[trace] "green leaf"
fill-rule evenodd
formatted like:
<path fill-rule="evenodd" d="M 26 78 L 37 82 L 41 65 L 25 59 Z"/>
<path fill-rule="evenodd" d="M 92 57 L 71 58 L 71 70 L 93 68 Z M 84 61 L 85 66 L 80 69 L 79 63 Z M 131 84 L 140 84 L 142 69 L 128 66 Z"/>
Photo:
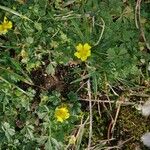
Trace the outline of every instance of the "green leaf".
<path fill-rule="evenodd" d="M 30 37 L 28 37 L 27 36 L 26 41 L 28 44 L 32 44 L 34 42 L 34 38 Z"/>
<path fill-rule="evenodd" d="M 15 130 L 12 128 L 11 128 L 9 123 L 8 122 L 4 122 L 2 125 L 2 129 L 5 133 L 5 135 L 7 138 L 9 142 L 11 140 L 13 135 L 15 135 Z"/>
<path fill-rule="evenodd" d="M 75 103 L 78 99 L 77 93 L 74 93 L 72 90 L 70 93 L 69 91 L 68 97 L 70 101 Z"/>
<path fill-rule="evenodd" d="M 42 31 L 42 23 L 35 22 L 34 25 L 34 26 L 38 31 Z"/>
<path fill-rule="evenodd" d="M 46 68 L 46 72 L 48 75 L 52 75 L 52 76 L 55 74 L 55 70 L 54 66 L 50 63 Z"/>
<path fill-rule="evenodd" d="M 48 140 L 45 145 L 45 150 L 52 150 L 53 149 L 52 144 L 50 138 L 48 138 Z"/>

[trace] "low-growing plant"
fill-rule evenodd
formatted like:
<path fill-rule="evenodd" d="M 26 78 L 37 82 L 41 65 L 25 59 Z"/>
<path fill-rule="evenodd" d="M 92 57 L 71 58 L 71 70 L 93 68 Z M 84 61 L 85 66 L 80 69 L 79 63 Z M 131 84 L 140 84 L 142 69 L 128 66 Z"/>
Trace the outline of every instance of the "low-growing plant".
<path fill-rule="evenodd" d="M 114 116 L 115 105 L 110 105 L 118 100 L 122 99 L 122 92 L 126 92 L 127 90 L 141 86 L 149 87 L 150 56 L 149 35 L 150 22 L 149 18 L 150 16 L 148 12 L 150 5 L 149 0 L 140 3 L 129 0 L 105 0 L 101 1 L 97 0 L 78 0 L 74 1 L 51 0 L 33 0 L 31 1 L 25 0 L 7 1 L 0 2 L 0 105 L 0 149 L 41 149 L 52 150 L 73 149 L 77 150 L 82 149 L 96 149 L 106 147 L 110 145 L 108 136 L 105 132 L 109 128 L 107 124 Z M 100 112 L 100 105 L 93 105 L 98 98 L 102 98 L 103 108 Z M 101 126 L 99 130 L 92 128 L 94 120 Z M 99 142 L 100 138 L 108 138 L 108 142 Z M 103 105 L 106 97 L 108 101 L 109 106 Z M 108 98 L 112 96 L 113 102 Z M 149 90 L 146 90 L 146 94 L 149 94 Z M 91 110 L 96 108 L 96 112 Z M 101 136 L 97 137 L 97 132 Z M 102 115 L 106 116 L 105 120 Z M 92 137 L 92 133 L 96 135 Z"/>

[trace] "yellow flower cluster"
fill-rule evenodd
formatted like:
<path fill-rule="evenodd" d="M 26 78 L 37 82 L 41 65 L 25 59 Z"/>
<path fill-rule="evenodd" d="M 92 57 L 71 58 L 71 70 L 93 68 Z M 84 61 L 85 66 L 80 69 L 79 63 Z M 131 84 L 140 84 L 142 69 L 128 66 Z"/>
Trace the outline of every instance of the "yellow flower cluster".
<path fill-rule="evenodd" d="M 87 57 L 91 56 L 91 46 L 87 43 L 86 42 L 83 46 L 80 42 L 76 47 L 77 52 L 74 53 L 74 55 L 78 58 L 82 60 L 80 61 L 86 61 L 87 59 Z"/>
<path fill-rule="evenodd" d="M 9 31 L 8 30 L 12 28 L 12 22 L 10 21 L 8 21 L 7 16 L 6 18 L 5 16 L 3 21 L 0 25 L 0 36 L 1 34 L 5 34 Z"/>
<path fill-rule="evenodd" d="M 59 107 L 61 108 L 57 107 L 55 111 L 55 118 L 56 118 L 58 122 L 62 122 L 69 118 L 70 116 L 68 109 L 65 107 Z"/>

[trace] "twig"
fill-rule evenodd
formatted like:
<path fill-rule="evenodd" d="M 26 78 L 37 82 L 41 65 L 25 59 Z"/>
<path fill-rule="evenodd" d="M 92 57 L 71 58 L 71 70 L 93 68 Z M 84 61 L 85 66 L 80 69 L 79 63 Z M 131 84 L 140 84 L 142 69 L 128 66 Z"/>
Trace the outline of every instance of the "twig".
<path fill-rule="evenodd" d="M 149 94 L 139 93 L 136 92 L 134 93 L 129 94 L 129 96 L 133 96 L 145 98 L 150 97 L 150 95 Z"/>
<path fill-rule="evenodd" d="M 76 93 L 80 91 L 84 86 L 86 83 L 87 85 L 87 82 L 83 82 L 81 86 L 77 89 Z"/>
<path fill-rule="evenodd" d="M 106 96 L 109 102 L 110 111 L 111 109 L 112 111 L 112 107 L 110 101 L 111 101 L 108 95 L 108 91 L 106 91 Z"/>
<path fill-rule="evenodd" d="M 108 82 L 107 76 L 108 75 L 104 74 L 105 78 L 105 90 L 106 96 L 109 102 L 110 111 L 111 109 L 112 111 L 112 107 L 110 101 L 108 88 L 108 85 L 110 89 L 110 86 Z"/>
<path fill-rule="evenodd" d="M 108 127 L 107 136 L 108 142 L 109 144 L 110 138 L 111 129 L 113 122 L 113 121 L 112 119 Z"/>
<path fill-rule="evenodd" d="M 105 23 L 103 19 L 101 17 L 102 25 L 98 24 L 95 24 L 101 27 L 102 29 L 101 33 L 98 40 L 94 45 L 95 46 L 97 46 L 101 40 L 105 29 Z"/>
<path fill-rule="evenodd" d="M 51 40 L 53 38 L 59 33 L 60 29 L 59 29 L 51 36 Z"/>
<path fill-rule="evenodd" d="M 139 28 L 138 19 L 141 19 L 139 18 L 140 14 L 140 8 L 141 0 L 137 0 L 135 8 L 135 24 L 138 30 Z"/>
<path fill-rule="evenodd" d="M 110 141 L 112 141 L 116 139 L 114 138 L 110 138 L 112 139 L 107 140 L 109 139 L 103 140 L 96 141 L 100 143 L 96 145 L 92 147 L 91 146 L 91 150 L 95 150 L 99 145 L 101 146 L 106 143 Z"/>
<path fill-rule="evenodd" d="M 82 139 L 82 135 L 80 135 L 82 131 L 83 134 L 84 130 L 83 132 L 84 127 L 87 123 L 88 119 L 89 121 L 89 115 L 87 118 L 83 123 L 83 115 L 81 119 L 80 125 L 77 126 L 78 130 L 77 128 L 78 131 L 76 131 L 70 135 L 72 135 L 76 138 L 75 139 L 74 143 L 75 141 L 74 146 L 77 146 L 77 140 L 83 140 Z M 64 150 L 68 150 L 69 148 L 72 144 L 73 143 L 68 142 L 68 145 L 66 146 Z M 76 147 L 76 150 L 80 149 Z M 82 141 L 78 142 L 80 143 Z"/>
<path fill-rule="evenodd" d="M 132 137 L 130 138 L 118 145 L 120 148 L 125 144 L 134 138 L 135 137 Z"/>
<path fill-rule="evenodd" d="M 84 128 L 87 123 L 88 119 L 89 121 L 89 115 L 86 120 L 85 120 L 83 124 L 83 116 L 81 119 L 81 123 L 77 134 L 76 137 L 77 140 L 76 141 L 75 149 L 78 150 L 79 150 L 81 141 L 82 141 L 82 137 L 84 132 Z"/>
<path fill-rule="evenodd" d="M 97 100 L 91 99 L 91 102 L 104 103 L 115 103 L 120 104 L 121 103 L 123 105 L 135 105 L 137 103 L 133 102 L 124 102 L 116 101 L 118 102 L 114 101 L 102 100 Z M 89 102 L 89 99 L 80 99 L 80 100 Z"/>
<path fill-rule="evenodd" d="M 121 105 L 121 103 L 120 103 L 117 109 L 117 110 L 114 122 L 111 129 L 111 133 L 113 133 L 117 120 L 119 113 Z"/>
<path fill-rule="evenodd" d="M 90 121 L 89 134 L 88 148 L 88 150 L 90 150 L 91 145 L 92 133 L 92 107 L 91 96 L 91 92 L 90 79 L 88 79 L 87 84 L 88 91 L 89 101 L 90 117 Z"/>
<path fill-rule="evenodd" d="M 98 110 L 100 118 L 101 118 L 101 112 L 100 103 L 98 102 L 97 106 L 98 104 Z"/>
<path fill-rule="evenodd" d="M 111 147 L 107 147 L 101 148 L 107 150 L 115 149 L 119 149 L 121 148 L 117 146 L 113 146 Z"/>
<path fill-rule="evenodd" d="M 102 103 L 104 108 L 105 108 L 111 119 L 113 120 L 113 118 L 110 112 L 106 106 L 105 103 Z"/>
<path fill-rule="evenodd" d="M 135 10 L 135 24 L 138 30 L 139 28 L 141 32 L 141 34 L 142 36 L 146 46 L 148 50 L 150 50 L 150 46 L 146 39 L 143 27 L 142 28 L 141 17 L 140 12 L 141 8 L 141 4 L 142 0 L 137 0 Z"/>
<path fill-rule="evenodd" d="M 107 108 L 105 104 L 106 103 L 102 103 L 104 108 L 105 108 L 111 119 L 111 123 L 109 125 L 107 135 L 108 141 L 110 138 L 110 131 L 112 124 L 114 121 L 114 120 L 111 114 Z M 110 105 L 110 102 L 109 103 Z"/>
<path fill-rule="evenodd" d="M 110 84 L 108 82 L 107 84 L 114 94 L 114 95 L 119 96 L 114 90 Z"/>
<path fill-rule="evenodd" d="M 81 122 L 79 126 L 80 128 L 84 126 L 86 126 L 84 125 L 88 122 L 89 118 L 89 115 L 86 120 L 85 120 L 83 124 L 83 117 L 81 118 Z M 76 136 L 77 137 L 78 137 L 80 132 L 78 132 Z"/>
<path fill-rule="evenodd" d="M 101 143 L 102 143 L 115 140 L 115 138 L 110 138 L 112 139 L 107 140 L 109 139 L 103 140 L 98 141 Z"/>
<path fill-rule="evenodd" d="M 105 147 L 101 147 L 101 145 L 100 145 L 100 150 L 112 150 L 113 149 L 116 150 L 116 149 L 122 149 L 119 147 L 118 146 L 108 146 L 108 147 L 105 146 Z M 94 148 L 92 147 L 91 150 L 94 150 L 97 149 L 97 147 L 95 147 Z M 99 147 L 98 148 L 99 148 Z"/>
<path fill-rule="evenodd" d="M 118 106 L 117 110 L 113 124 L 111 129 L 111 133 L 115 132 L 114 131 L 115 126 L 117 121 L 118 116 L 120 111 L 121 103 L 119 103 Z"/>

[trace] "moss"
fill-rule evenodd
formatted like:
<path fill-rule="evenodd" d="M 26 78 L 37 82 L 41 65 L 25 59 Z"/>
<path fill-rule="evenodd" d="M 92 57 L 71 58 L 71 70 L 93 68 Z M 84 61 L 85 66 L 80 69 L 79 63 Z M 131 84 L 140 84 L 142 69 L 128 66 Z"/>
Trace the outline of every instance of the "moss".
<path fill-rule="evenodd" d="M 150 121 L 150 120 L 149 120 L 141 115 L 135 108 L 128 106 L 124 107 L 122 107 L 120 112 L 119 117 L 117 121 L 118 122 L 117 125 L 118 127 L 116 128 L 120 130 L 119 131 L 118 134 L 120 135 L 119 139 L 125 141 L 132 137 L 132 140 L 126 143 L 125 146 L 126 149 L 133 149 L 133 146 L 139 146 L 139 143 L 141 148 L 142 144 L 140 144 L 140 139 L 143 134 L 148 131 L 150 131 L 150 125 L 149 127 Z"/>

